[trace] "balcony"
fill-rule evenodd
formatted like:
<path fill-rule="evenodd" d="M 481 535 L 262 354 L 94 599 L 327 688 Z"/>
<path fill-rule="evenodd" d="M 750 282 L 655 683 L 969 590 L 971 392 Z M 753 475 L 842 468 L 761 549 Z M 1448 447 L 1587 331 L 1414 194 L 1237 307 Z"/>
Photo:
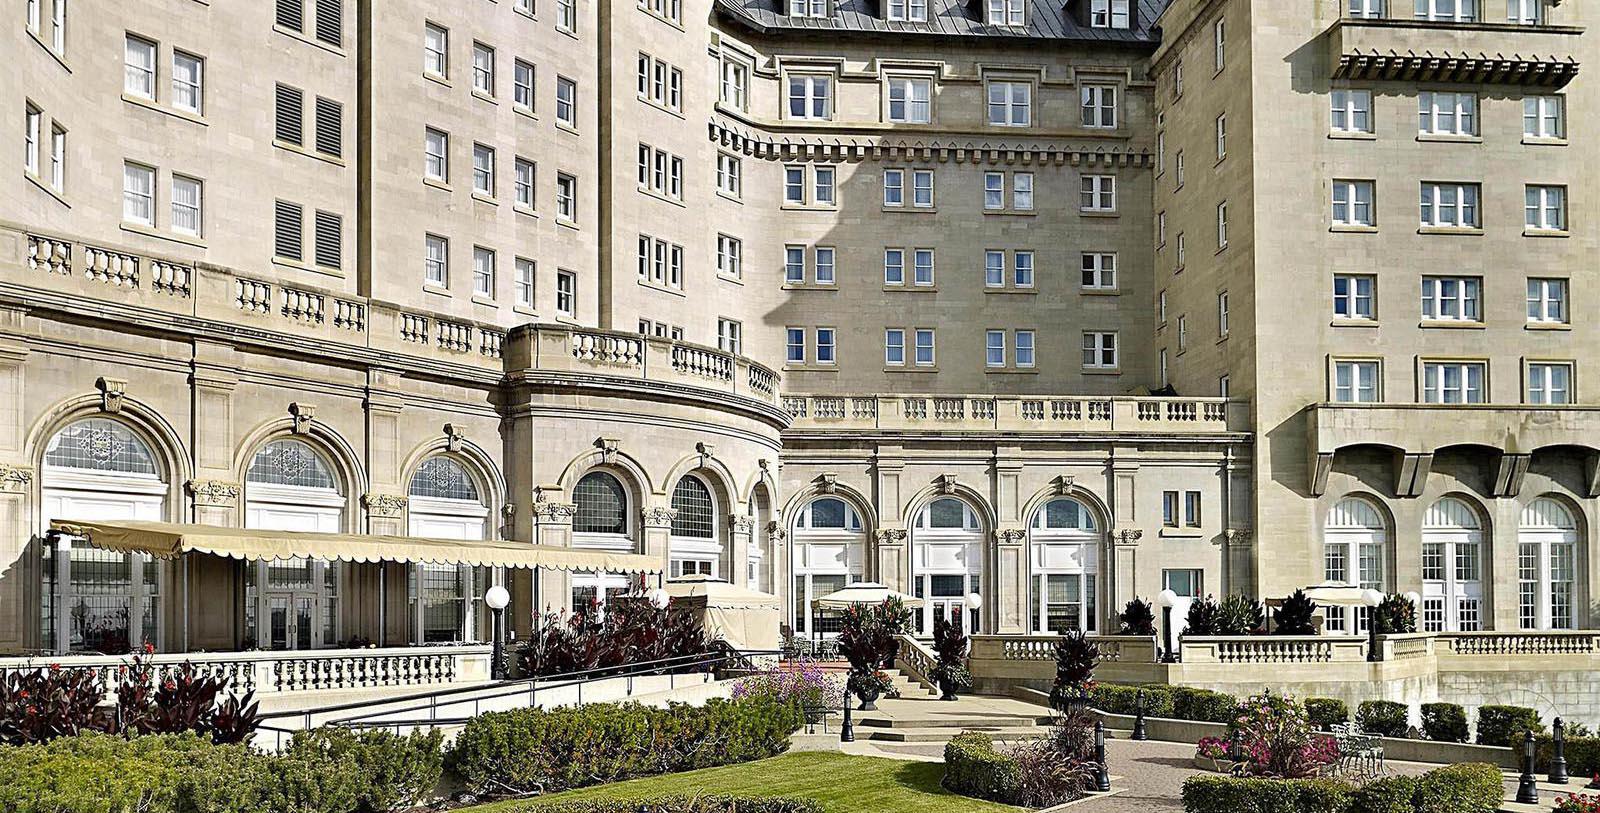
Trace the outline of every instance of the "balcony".
<path fill-rule="evenodd" d="M 1386 16 L 1375 18 L 1343 17 L 1326 32 L 1328 61 L 1333 78 L 1362 81 L 1389 80 L 1559 88 L 1570 82 L 1580 69 L 1576 58 L 1582 27 L 1541 24 L 1527 25 L 1504 22 L 1466 22 L 1423 20 L 1409 16 L 1412 5 L 1390 2 Z"/>
<path fill-rule="evenodd" d="M 1245 433 L 1250 431 L 1247 403 L 1217 398 L 1173 398 L 958 395 L 820 395 L 784 394 L 783 405 L 793 418 L 792 431 L 968 432 L 1190 435 Z"/>

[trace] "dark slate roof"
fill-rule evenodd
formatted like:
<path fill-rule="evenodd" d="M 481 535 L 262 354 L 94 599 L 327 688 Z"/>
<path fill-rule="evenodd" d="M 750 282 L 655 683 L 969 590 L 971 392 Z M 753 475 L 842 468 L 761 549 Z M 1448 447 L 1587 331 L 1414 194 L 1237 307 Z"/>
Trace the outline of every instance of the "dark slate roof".
<path fill-rule="evenodd" d="M 1020 27 L 996 26 L 983 23 L 983 0 L 929 0 L 929 20 L 925 23 L 889 22 L 879 13 L 889 0 L 831 0 L 835 12 L 827 18 L 787 16 L 787 0 L 715 0 L 720 15 L 762 32 L 778 34 L 806 33 L 823 35 L 844 32 L 886 34 L 1067 40 L 1113 44 L 1156 44 L 1160 38 L 1154 24 L 1171 0 L 1135 0 L 1139 16 L 1135 26 L 1127 30 L 1095 28 L 1080 24 L 1068 14 L 1067 3 L 1085 3 L 1089 0 L 1028 0 L 1027 25 Z"/>

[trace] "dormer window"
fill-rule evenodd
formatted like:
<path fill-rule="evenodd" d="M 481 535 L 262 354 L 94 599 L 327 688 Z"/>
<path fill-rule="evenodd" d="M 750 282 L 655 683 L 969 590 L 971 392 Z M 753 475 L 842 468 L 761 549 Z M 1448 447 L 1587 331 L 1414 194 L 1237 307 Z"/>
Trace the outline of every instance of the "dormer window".
<path fill-rule="evenodd" d="M 909 22 L 927 22 L 927 0 L 887 0 L 886 16 L 888 21 Z"/>
<path fill-rule="evenodd" d="M 828 0 L 788 0 L 789 16 L 798 17 L 825 18 L 829 16 Z"/>
<path fill-rule="evenodd" d="M 1004 26 L 1025 26 L 1024 0 L 987 0 L 986 4 L 988 24 Z"/>
<path fill-rule="evenodd" d="M 1131 0 L 1091 0 L 1090 22 L 1091 28 L 1129 29 L 1131 20 L 1130 13 L 1130 6 Z"/>

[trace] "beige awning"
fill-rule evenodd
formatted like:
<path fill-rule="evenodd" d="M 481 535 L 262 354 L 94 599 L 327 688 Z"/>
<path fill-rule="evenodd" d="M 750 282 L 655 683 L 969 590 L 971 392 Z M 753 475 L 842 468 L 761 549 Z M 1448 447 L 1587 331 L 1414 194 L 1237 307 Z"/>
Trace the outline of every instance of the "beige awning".
<path fill-rule="evenodd" d="M 191 552 L 252 560 L 302 557 L 357 562 L 398 562 L 594 571 L 658 573 L 665 569 L 658 557 L 526 544 L 512 541 L 462 540 L 393 536 L 260 530 L 215 526 L 144 521 L 90 521 L 52 520 L 52 530 L 87 539 L 94 547 L 114 551 L 143 553 L 165 559 Z"/>

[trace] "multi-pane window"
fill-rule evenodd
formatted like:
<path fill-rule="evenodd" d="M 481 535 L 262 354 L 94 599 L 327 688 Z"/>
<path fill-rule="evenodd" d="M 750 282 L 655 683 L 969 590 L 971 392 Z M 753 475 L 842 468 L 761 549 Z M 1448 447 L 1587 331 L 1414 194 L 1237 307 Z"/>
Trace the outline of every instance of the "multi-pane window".
<path fill-rule="evenodd" d="M 908 22 L 927 22 L 927 0 L 888 0 L 887 19 L 891 21 Z"/>
<path fill-rule="evenodd" d="M 986 367 L 997 368 L 1006 367 L 1006 332 L 1002 330 L 987 330 L 985 336 Z"/>
<path fill-rule="evenodd" d="M 1118 353 L 1117 332 L 1091 332 L 1082 333 L 1082 362 L 1084 368 L 1095 369 L 1115 369 L 1118 365 Z"/>
<path fill-rule="evenodd" d="M 1565 138 L 1564 114 L 1564 97 L 1559 95 L 1529 96 L 1523 99 L 1523 133 L 1525 138 L 1556 139 Z"/>
<path fill-rule="evenodd" d="M 1213 23 L 1214 70 L 1219 72 L 1224 69 L 1226 62 L 1226 38 L 1225 21 L 1220 18 Z"/>
<path fill-rule="evenodd" d="M 935 364 L 935 331 L 931 329 L 915 329 L 914 334 L 914 361 L 917 366 L 931 366 Z"/>
<path fill-rule="evenodd" d="M 787 81 L 788 117 L 792 119 L 807 120 L 828 120 L 831 116 L 831 95 L 832 77 L 827 75 L 813 74 L 790 74 Z"/>
<path fill-rule="evenodd" d="M 806 261 L 806 251 L 804 246 L 791 245 L 785 247 L 785 262 L 784 271 L 785 284 L 792 285 L 800 285 L 805 283 Z M 899 267 L 903 278 L 903 261 Z"/>
<path fill-rule="evenodd" d="M 1480 187 L 1476 184 L 1462 184 L 1423 182 L 1420 188 L 1420 220 L 1423 227 L 1479 228 L 1479 197 Z"/>
<path fill-rule="evenodd" d="M 59 124 L 53 124 L 51 131 L 50 160 L 50 185 L 56 192 L 63 192 L 65 184 L 66 144 L 67 133 Z"/>
<path fill-rule="evenodd" d="M 530 210 L 535 208 L 536 168 L 534 163 L 526 159 L 518 157 L 514 162 L 514 202 L 516 206 Z"/>
<path fill-rule="evenodd" d="M 1481 362 L 1428 362 L 1423 365 L 1424 370 L 1423 395 L 1425 403 L 1452 404 L 1474 404 L 1485 403 L 1485 391 L 1486 365 Z"/>
<path fill-rule="evenodd" d="M 1081 284 L 1084 289 L 1097 290 L 1115 290 L 1117 286 L 1117 254 L 1109 252 L 1083 252 L 1081 256 Z"/>
<path fill-rule="evenodd" d="M 989 124 L 1000 126 L 1029 126 L 1031 122 L 1031 83 L 1023 81 L 990 81 L 987 88 L 987 119 Z"/>
<path fill-rule="evenodd" d="M 824 206 L 831 206 L 836 203 L 835 192 L 835 168 L 818 166 L 813 168 L 813 193 L 812 202 L 817 205 Z"/>
<path fill-rule="evenodd" d="M 1001 172 L 986 172 L 984 176 L 984 209 L 989 210 L 1003 210 L 1005 203 L 1004 182 L 1005 174 Z"/>
<path fill-rule="evenodd" d="M 1196 528 L 1201 527 L 1201 495 L 1199 491 L 1185 491 L 1169 490 L 1163 492 L 1162 508 L 1163 512 L 1163 526 L 1169 528 L 1189 527 Z M 1163 571 L 1169 573 L 1186 571 Z M 1198 587 L 1198 578 L 1193 582 Z M 1174 589 L 1170 584 L 1168 589 Z"/>
<path fill-rule="evenodd" d="M 718 338 L 718 349 L 736 355 L 742 353 L 742 323 L 737 321 L 725 318 L 719 318 L 717 334 Z"/>
<path fill-rule="evenodd" d="M 1346 403 L 1375 403 L 1379 401 L 1379 362 L 1371 360 L 1336 360 L 1333 365 L 1334 378 L 1331 395 L 1333 402 Z"/>
<path fill-rule="evenodd" d="M 1178 329 L 1177 332 L 1177 349 L 1180 354 L 1186 350 L 1188 342 L 1188 324 L 1186 315 L 1179 315 L 1177 322 Z"/>
<path fill-rule="evenodd" d="M 27 173 L 37 176 L 40 166 L 40 144 L 43 115 L 39 109 L 30 104 L 25 107 L 25 140 L 24 167 Z"/>
<path fill-rule="evenodd" d="M 573 80 L 562 77 L 557 77 L 556 88 L 556 118 L 559 123 L 569 127 L 576 127 L 576 102 L 577 86 Z"/>
<path fill-rule="evenodd" d="M 904 205 L 905 199 L 905 169 L 889 169 L 884 171 L 883 182 L 883 205 L 887 207 L 899 207 Z"/>
<path fill-rule="evenodd" d="M 519 257 L 514 259 L 514 288 L 515 304 L 525 307 L 534 307 L 536 264 L 534 260 Z"/>
<path fill-rule="evenodd" d="M 1436 21 L 1471 22 L 1478 20 L 1477 10 L 1478 0 L 1416 0 L 1415 18 Z"/>
<path fill-rule="evenodd" d="M 985 287 L 1000 287 L 1004 286 L 1005 270 L 1005 252 L 996 250 L 985 251 Z"/>
<path fill-rule="evenodd" d="M 1018 26 L 1024 25 L 1025 20 L 1024 11 L 1024 0 L 987 0 L 987 22 L 991 25 Z"/>
<path fill-rule="evenodd" d="M 522 111 L 532 112 L 535 107 L 535 89 L 536 71 L 533 65 L 517 58 L 513 65 L 513 105 Z"/>
<path fill-rule="evenodd" d="M 888 81 L 888 121 L 898 123 L 910 123 L 925 124 L 931 122 L 931 101 L 932 79 L 924 77 L 891 77 Z"/>
<path fill-rule="evenodd" d="M 1184 185 L 1186 179 L 1185 162 L 1185 153 L 1182 149 L 1175 153 L 1174 176 L 1174 189 L 1181 189 Z"/>
<path fill-rule="evenodd" d="M 658 285 L 681 290 L 683 283 L 683 247 L 665 240 L 641 234 L 638 238 L 638 273 L 640 280 Z"/>
<path fill-rule="evenodd" d="M 640 99 L 660 107 L 675 111 L 680 109 L 683 83 L 681 70 L 660 59 L 656 59 L 641 51 L 637 58 L 637 92 Z"/>
<path fill-rule="evenodd" d="M 1016 330 L 1015 335 L 1015 365 L 1020 368 L 1031 368 L 1035 366 L 1035 333 L 1031 330 Z"/>
<path fill-rule="evenodd" d="M 815 362 L 820 365 L 832 365 L 836 363 L 836 352 L 835 341 L 836 333 L 834 328 L 820 327 L 815 329 Z"/>
<path fill-rule="evenodd" d="M 1180 232 L 1176 235 L 1175 242 L 1176 246 L 1175 269 L 1179 271 L 1183 270 L 1186 264 L 1186 233 Z"/>
<path fill-rule="evenodd" d="M 531 16 L 536 13 L 535 0 L 516 0 L 514 8 L 519 12 Z"/>
<path fill-rule="evenodd" d="M 1566 363 L 1537 362 L 1527 364 L 1527 403 L 1538 405 L 1563 405 L 1572 403 L 1571 390 L 1571 365 Z"/>
<path fill-rule="evenodd" d="M 885 329 L 885 366 L 904 366 L 906 358 L 905 330 L 896 328 Z"/>
<path fill-rule="evenodd" d="M 721 65 L 720 99 L 723 104 L 739 110 L 747 109 L 749 84 L 749 66 L 741 62 L 724 58 Z"/>
<path fill-rule="evenodd" d="M 1541 12 L 1544 0 L 1508 0 L 1507 9 L 1507 21 L 1514 24 L 1527 25 L 1538 25 L 1541 21 Z"/>
<path fill-rule="evenodd" d="M 1216 158 L 1219 162 L 1226 157 L 1227 151 L 1227 119 L 1226 114 L 1218 116 L 1215 122 L 1215 136 Z"/>
<path fill-rule="evenodd" d="M 801 166 L 789 166 L 784 168 L 784 203 L 794 205 L 804 204 L 805 199 L 805 168 Z"/>
<path fill-rule="evenodd" d="M 742 242 L 737 238 L 723 234 L 719 234 L 717 240 L 717 273 L 729 277 L 738 278 L 742 276 Z"/>
<path fill-rule="evenodd" d="M 1335 226 L 1351 226 L 1370 227 L 1374 225 L 1374 214 L 1373 201 L 1374 185 L 1372 181 L 1364 180 L 1335 180 L 1332 184 L 1332 221 Z"/>
<path fill-rule="evenodd" d="M 1226 338 L 1230 331 L 1230 304 L 1228 292 L 1224 291 L 1217 294 L 1217 311 L 1218 333 L 1219 338 Z"/>
<path fill-rule="evenodd" d="M 174 107 L 199 115 L 203 112 L 203 59 L 197 56 L 174 50 L 173 56 L 172 90 Z"/>
<path fill-rule="evenodd" d="M 1477 134 L 1477 95 L 1469 92 L 1439 92 L 1423 91 L 1418 93 L 1418 129 L 1421 134 L 1436 135 L 1472 136 Z"/>
<path fill-rule="evenodd" d="M 448 242 L 446 238 L 428 233 L 425 237 L 424 280 L 426 284 L 442 287 L 448 286 Z"/>
<path fill-rule="evenodd" d="M 824 18 L 829 16 L 829 0 L 788 0 L 788 15 L 796 17 Z"/>
<path fill-rule="evenodd" d="M 427 178 L 443 182 L 448 180 L 448 149 L 449 137 L 447 133 L 433 128 L 425 128 L 425 139 L 424 150 L 425 154 L 424 173 Z"/>
<path fill-rule="evenodd" d="M 913 260 L 913 284 L 921 286 L 931 286 L 934 282 L 934 253 L 932 248 L 926 249 L 917 249 L 912 252 Z"/>
<path fill-rule="evenodd" d="M 836 168 L 831 166 L 791 165 L 784 167 L 783 185 L 784 203 L 791 206 L 809 205 L 823 207 L 831 207 L 837 204 L 836 191 Z"/>
<path fill-rule="evenodd" d="M 559 314 L 569 317 L 576 316 L 577 278 L 575 272 L 564 270 L 558 270 L 556 280 L 556 308 Z"/>
<path fill-rule="evenodd" d="M 473 144 L 473 189 L 475 193 L 492 196 L 495 189 L 495 152 L 493 148 L 482 144 Z"/>
<path fill-rule="evenodd" d="M 786 330 L 786 362 L 790 364 L 804 364 L 806 356 L 805 352 L 806 346 L 806 332 L 803 328 L 789 327 Z"/>
<path fill-rule="evenodd" d="M 1525 227 L 1530 230 L 1553 231 L 1565 231 L 1567 227 L 1565 212 L 1566 204 L 1566 188 L 1562 186 L 1528 185 L 1525 189 Z"/>
<path fill-rule="evenodd" d="M 1370 90 L 1347 89 L 1336 89 L 1330 92 L 1331 108 L 1331 130 L 1336 133 L 1373 133 L 1372 110 L 1372 94 Z"/>
<path fill-rule="evenodd" d="M 1372 275 L 1335 275 L 1333 282 L 1333 308 L 1335 317 L 1342 319 L 1370 320 L 1375 318 L 1374 295 L 1376 277 Z"/>
<path fill-rule="evenodd" d="M 424 43 L 424 59 L 423 70 L 428 74 L 443 78 L 448 76 L 448 44 L 449 40 L 448 30 L 441 26 L 428 22 L 425 26 Z"/>
<path fill-rule="evenodd" d="M 569 33 L 575 32 L 577 27 L 577 17 L 576 0 L 556 0 L 557 15 L 555 25 L 558 30 Z"/>
<path fill-rule="evenodd" d="M 1081 123 L 1084 127 L 1095 128 L 1115 128 L 1117 124 L 1117 87 L 1109 85 L 1085 85 L 1080 88 L 1080 111 Z"/>
<path fill-rule="evenodd" d="M 495 281 L 496 257 L 495 252 L 487 248 L 475 246 L 473 252 L 473 294 L 490 298 L 494 297 Z"/>
<path fill-rule="evenodd" d="M 884 254 L 884 285 L 903 285 L 905 281 L 905 250 L 898 248 L 887 248 Z"/>
<path fill-rule="evenodd" d="M 717 169 L 716 178 L 717 188 L 719 192 L 734 198 L 739 198 L 742 194 L 742 163 L 739 157 L 726 153 L 719 152 L 717 158 Z"/>
<path fill-rule="evenodd" d="M 1017 172 L 1012 174 L 1013 191 L 1012 196 L 1012 209 L 1019 211 L 1031 211 L 1034 207 L 1034 175 L 1030 172 Z"/>
<path fill-rule="evenodd" d="M 1032 288 L 1034 284 L 1034 252 L 1025 250 L 1015 252 L 1013 256 L 1013 285 L 1018 288 Z"/>
<path fill-rule="evenodd" d="M 493 48 L 484 44 L 474 42 L 472 52 L 473 90 L 489 96 L 494 96 L 495 72 L 495 52 Z"/>
<path fill-rule="evenodd" d="M 556 213 L 558 219 L 570 223 L 576 221 L 577 207 L 577 179 L 573 176 L 563 173 L 558 173 L 557 178 Z"/>
<path fill-rule="evenodd" d="M 641 143 L 638 147 L 638 182 L 640 189 L 677 200 L 682 200 L 683 180 L 683 159 L 664 150 L 656 149 Z"/>
<path fill-rule="evenodd" d="M 203 234 L 203 184 L 201 180 L 174 174 L 172 178 L 171 191 L 171 225 L 174 232 L 197 237 Z"/>
<path fill-rule="evenodd" d="M 124 200 L 123 221 L 150 227 L 155 226 L 155 170 L 151 167 L 129 162 L 124 164 Z"/>
<path fill-rule="evenodd" d="M 1111 175 L 1085 175 L 1081 177 L 1080 210 L 1091 212 L 1116 212 L 1116 177 Z"/>
<path fill-rule="evenodd" d="M 1465 277 L 1423 277 L 1421 283 L 1421 308 L 1422 318 L 1428 320 L 1471 321 L 1481 321 L 1480 292 L 1481 281 L 1477 278 Z"/>
<path fill-rule="evenodd" d="M 1090 25 L 1094 28 L 1126 29 L 1130 27 L 1130 6 L 1131 0 L 1091 0 L 1090 13 Z"/>
<path fill-rule="evenodd" d="M 815 247 L 813 251 L 815 282 L 819 285 L 832 285 L 836 284 L 835 251 L 834 247 Z"/>
<path fill-rule="evenodd" d="M 1347 0 L 1348 15 L 1354 18 L 1365 19 L 1377 19 L 1382 18 L 1386 0 Z"/>
<path fill-rule="evenodd" d="M 156 99 L 156 60 L 157 46 L 154 42 L 129 34 L 125 41 L 125 75 L 124 92 L 129 95 L 150 100 Z"/>
<path fill-rule="evenodd" d="M 1526 287 L 1527 321 L 1538 323 L 1565 323 L 1569 320 L 1567 307 L 1568 289 L 1568 280 L 1557 278 L 1528 278 Z"/>

